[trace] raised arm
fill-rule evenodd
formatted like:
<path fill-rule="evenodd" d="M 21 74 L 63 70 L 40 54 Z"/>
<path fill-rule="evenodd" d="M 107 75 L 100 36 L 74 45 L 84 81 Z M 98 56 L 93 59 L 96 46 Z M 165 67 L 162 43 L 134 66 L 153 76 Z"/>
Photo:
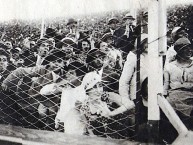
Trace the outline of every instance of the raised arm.
<path fill-rule="evenodd" d="M 22 68 L 22 67 L 15 70 L 10 74 L 7 77 L 4 81 L 3 80 L 2 86 L 5 86 L 9 87 L 15 85 L 17 85 L 18 81 L 22 78 L 26 76 L 33 77 L 39 77 L 41 75 L 45 74 L 45 70 L 46 71 L 43 67 L 36 67 Z"/>

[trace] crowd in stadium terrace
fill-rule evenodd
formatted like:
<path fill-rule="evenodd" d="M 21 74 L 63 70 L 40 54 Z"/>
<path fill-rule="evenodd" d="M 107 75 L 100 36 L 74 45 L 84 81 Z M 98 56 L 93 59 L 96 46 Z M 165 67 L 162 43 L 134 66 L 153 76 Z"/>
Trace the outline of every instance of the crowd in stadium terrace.
<path fill-rule="evenodd" d="M 147 107 L 148 95 L 147 90 L 148 52 L 148 12 L 144 11 L 141 17 L 143 22 L 136 24 L 136 19 L 129 13 L 119 16 L 112 16 L 107 19 L 87 24 L 83 23 L 75 18 L 69 18 L 66 24 L 61 27 L 47 27 L 42 37 L 40 39 L 41 30 L 30 25 L 22 26 L 18 23 L 14 25 L 5 24 L 1 24 L 0 28 L 1 32 L 0 53 L 0 78 L 1 90 L 0 95 L 1 99 L 0 104 L 0 124 L 8 124 L 26 127 L 35 129 L 56 130 L 63 131 L 68 134 L 85 135 L 94 135 L 119 139 L 126 138 L 135 138 L 135 107 L 138 102 L 142 104 L 140 124 L 147 122 Z M 192 6 L 174 8 L 168 12 L 168 30 L 167 34 L 168 48 L 164 62 L 164 95 L 181 118 L 185 118 L 187 127 L 192 128 L 193 104 L 193 66 L 192 57 L 193 53 L 192 38 L 191 27 L 190 22 L 186 18 L 193 16 L 191 12 L 183 16 Z M 136 82 L 137 60 L 137 53 L 141 53 L 140 64 L 140 80 L 141 100 L 136 100 L 137 85 Z M 140 42 L 136 43 L 138 38 L 140 38 Z"/>

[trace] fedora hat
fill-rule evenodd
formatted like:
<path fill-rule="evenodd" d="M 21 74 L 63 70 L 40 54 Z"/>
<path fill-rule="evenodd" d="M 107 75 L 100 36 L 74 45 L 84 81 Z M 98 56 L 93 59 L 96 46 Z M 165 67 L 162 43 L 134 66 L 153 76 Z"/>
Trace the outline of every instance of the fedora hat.
<path fill-rule="evenodd" d="M 123 20 L 132 19 L 130 20 L 135 20 L 135 18 L 129 13 L 127 13 L 123 19 Z"/>

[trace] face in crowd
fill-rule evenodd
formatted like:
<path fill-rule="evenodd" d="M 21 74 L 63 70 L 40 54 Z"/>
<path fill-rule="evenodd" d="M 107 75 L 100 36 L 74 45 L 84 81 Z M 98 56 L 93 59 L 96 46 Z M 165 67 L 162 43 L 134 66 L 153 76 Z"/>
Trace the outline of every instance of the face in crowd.
<path fill-rule="evenodd" d="M 65 64 L 64 65 L 64 60 L 60 58 L 57 59 L 53 61 L 50 61 L 49 64 L 50 68 L 49 66 L 50 70 L 51 70 L 55 72 L 57 72 L 61 70 L 64 66 Z"/>
<path fill-rule="evenodd" d="M 15 53 L 10 53 L 12 58 L 15 60 L 19 60 L 20 59 L 20 55 L 19 52 L 13 52 Z"/>
<path fill-rule="evenodd" d="M 82 41 L 82 51 L 84 52 L 88 52 L 90 49 L 90 44 L 86 41 Z"/>
<path fill-rule="evenodd" d="M 49 38 L 49 39 L 52 44 L 52 48 L 55 48 L 55 40 L 53 38 Z"/>
<path fill-rule="evenodd" d="M 12 49 L 12 47 L 13 47 L 11 42 L 10 41 L 6 41 L 5 44 L 6 45 L 8 49 Z"/>
<path fill-rule="evenodd" d="M 193 50 L 190 45 L 188 46 L 187 46 L 183 49 L 178 52 L 178 56 L 182 58 L 184 60 L 188 60 L 192 57 L 193 51 Z"/>
<path fill-rule="evenodd" d="M 183 30 L 179 30 L 181 31 L 177 32 L 176 37 L 176 39 L 183 38 L 183 37 L 188 38 L 188 35 L 185 30 L 181 29 Z"/>
<path fill-rule="evenodd" d="M 125 23 L 126 26 L 133 25 L 134 20 L 132 19 L 127 19 L 126 18 Z"/>
<path fill-rule="evenodd" d="M 66 55 L 66 59 L 68 59 L 72 58 L 73 54 L 73 47 L 71 46 L 62 46 L 62 49 Z"/>
<path fill-rule="evenodd" d="M 116 21 L 112 21 L 110 25 L 109 23 L 109 27 L 113 30 L 115 30 L 117 27 L 117 22 Z"/>
<path fill-rule="evenodd" d="M 8 60 L 7 56 L 3 55 L 0 54 L 0 72 L 2 72 L 6 70 L 8 65 Z"/>
<path fill-rule="evenodd" d="M 38 54 L 43 57 L 46 57 L 44 56 L 48 55 L 50 48 L 51 47 L 52 47 L 48 42 L 44 42 L 40 45 L 39 49 Z"/>
<path fill-rule="evenodd" d="M 106 68 L 111 69 L 115 68 L 116 64 L 116 60 L 113 56 L 109 55 L 107 55 L 104 60 L 104 65 L 102 65 Z"/>
<path fill-rule="evenodd" d="M 101 42 L 100 45 L 100 51 L 107 54 L 110 50 L 109 45 L 108 47 L 108 43 L 104 42 Z"/>
<path fill-rule="evenodd" d="M 87 91 L 88 96 L 93 98 L 94 99 L 100 99 L 103 93 L 103 87 L 102 82 L 99 82 L 93 86 L 89 91 Z"/>
<path fill-rule="evenodd" d="M 68 25 L 68 27 L 72 32 L 70 33 L 75 33 L 76 32 L 78 27 L 77 23 L 72 23 Z"/>
<path fill-rule="evenodd" d="M 102 56 L 99 54 L 94 54 L 96 55 L 92 57 L 96 58 L 91 62 L 90 62 L 89 66 L 93 68 L 91 69 L 101 69 L 103 65 L 104 61 L 104 56 Z"/>

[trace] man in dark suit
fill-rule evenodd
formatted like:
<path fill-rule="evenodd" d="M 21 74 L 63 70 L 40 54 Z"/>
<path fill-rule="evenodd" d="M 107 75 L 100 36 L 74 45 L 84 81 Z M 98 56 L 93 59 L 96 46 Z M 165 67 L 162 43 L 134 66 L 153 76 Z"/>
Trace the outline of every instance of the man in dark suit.
<path fill-rule="evenodd" d="M 69 37 L 73 38 L 76 43 L 77 43 L 85 39 L 87 39 L 90 37 L 84 32 L 79 30 L 78 25 L 78 23 L 75 19 L 71 18 L 70 18 L 67 23 L 67 27 L 69 31 L 69 33 L 65 36 L 67 37 Z"/>
<path fill-rule="evenodd" d="M 121 27 L 115 31 L 113 35 L 114 39 L 114 43 L 115 47 L 121 51 L 122 51 L 122 55 L 124 60 L 126 59 L 127 55 L 130 51 L 131 50 L 134 48 L 135 41 L 137 37 L 135 30 L 135 26 L 133 24 L 133 20 L 134 22 L 135 18 L 129 14 L 126 14 L 124 18 L 123 19 L 124 24 L 122 25 L 125 25 Z"/>
<path fill-rule="evenodd" d="M 105 33 L 111 33 L 113 35 L 116 29 L 118 28 L 117 25 L 119 22 L 119 20 L 115 17 L 113 17 L 109 19 L 107 24 L 109 28 L 103 33 L 107 34 Z"/>

